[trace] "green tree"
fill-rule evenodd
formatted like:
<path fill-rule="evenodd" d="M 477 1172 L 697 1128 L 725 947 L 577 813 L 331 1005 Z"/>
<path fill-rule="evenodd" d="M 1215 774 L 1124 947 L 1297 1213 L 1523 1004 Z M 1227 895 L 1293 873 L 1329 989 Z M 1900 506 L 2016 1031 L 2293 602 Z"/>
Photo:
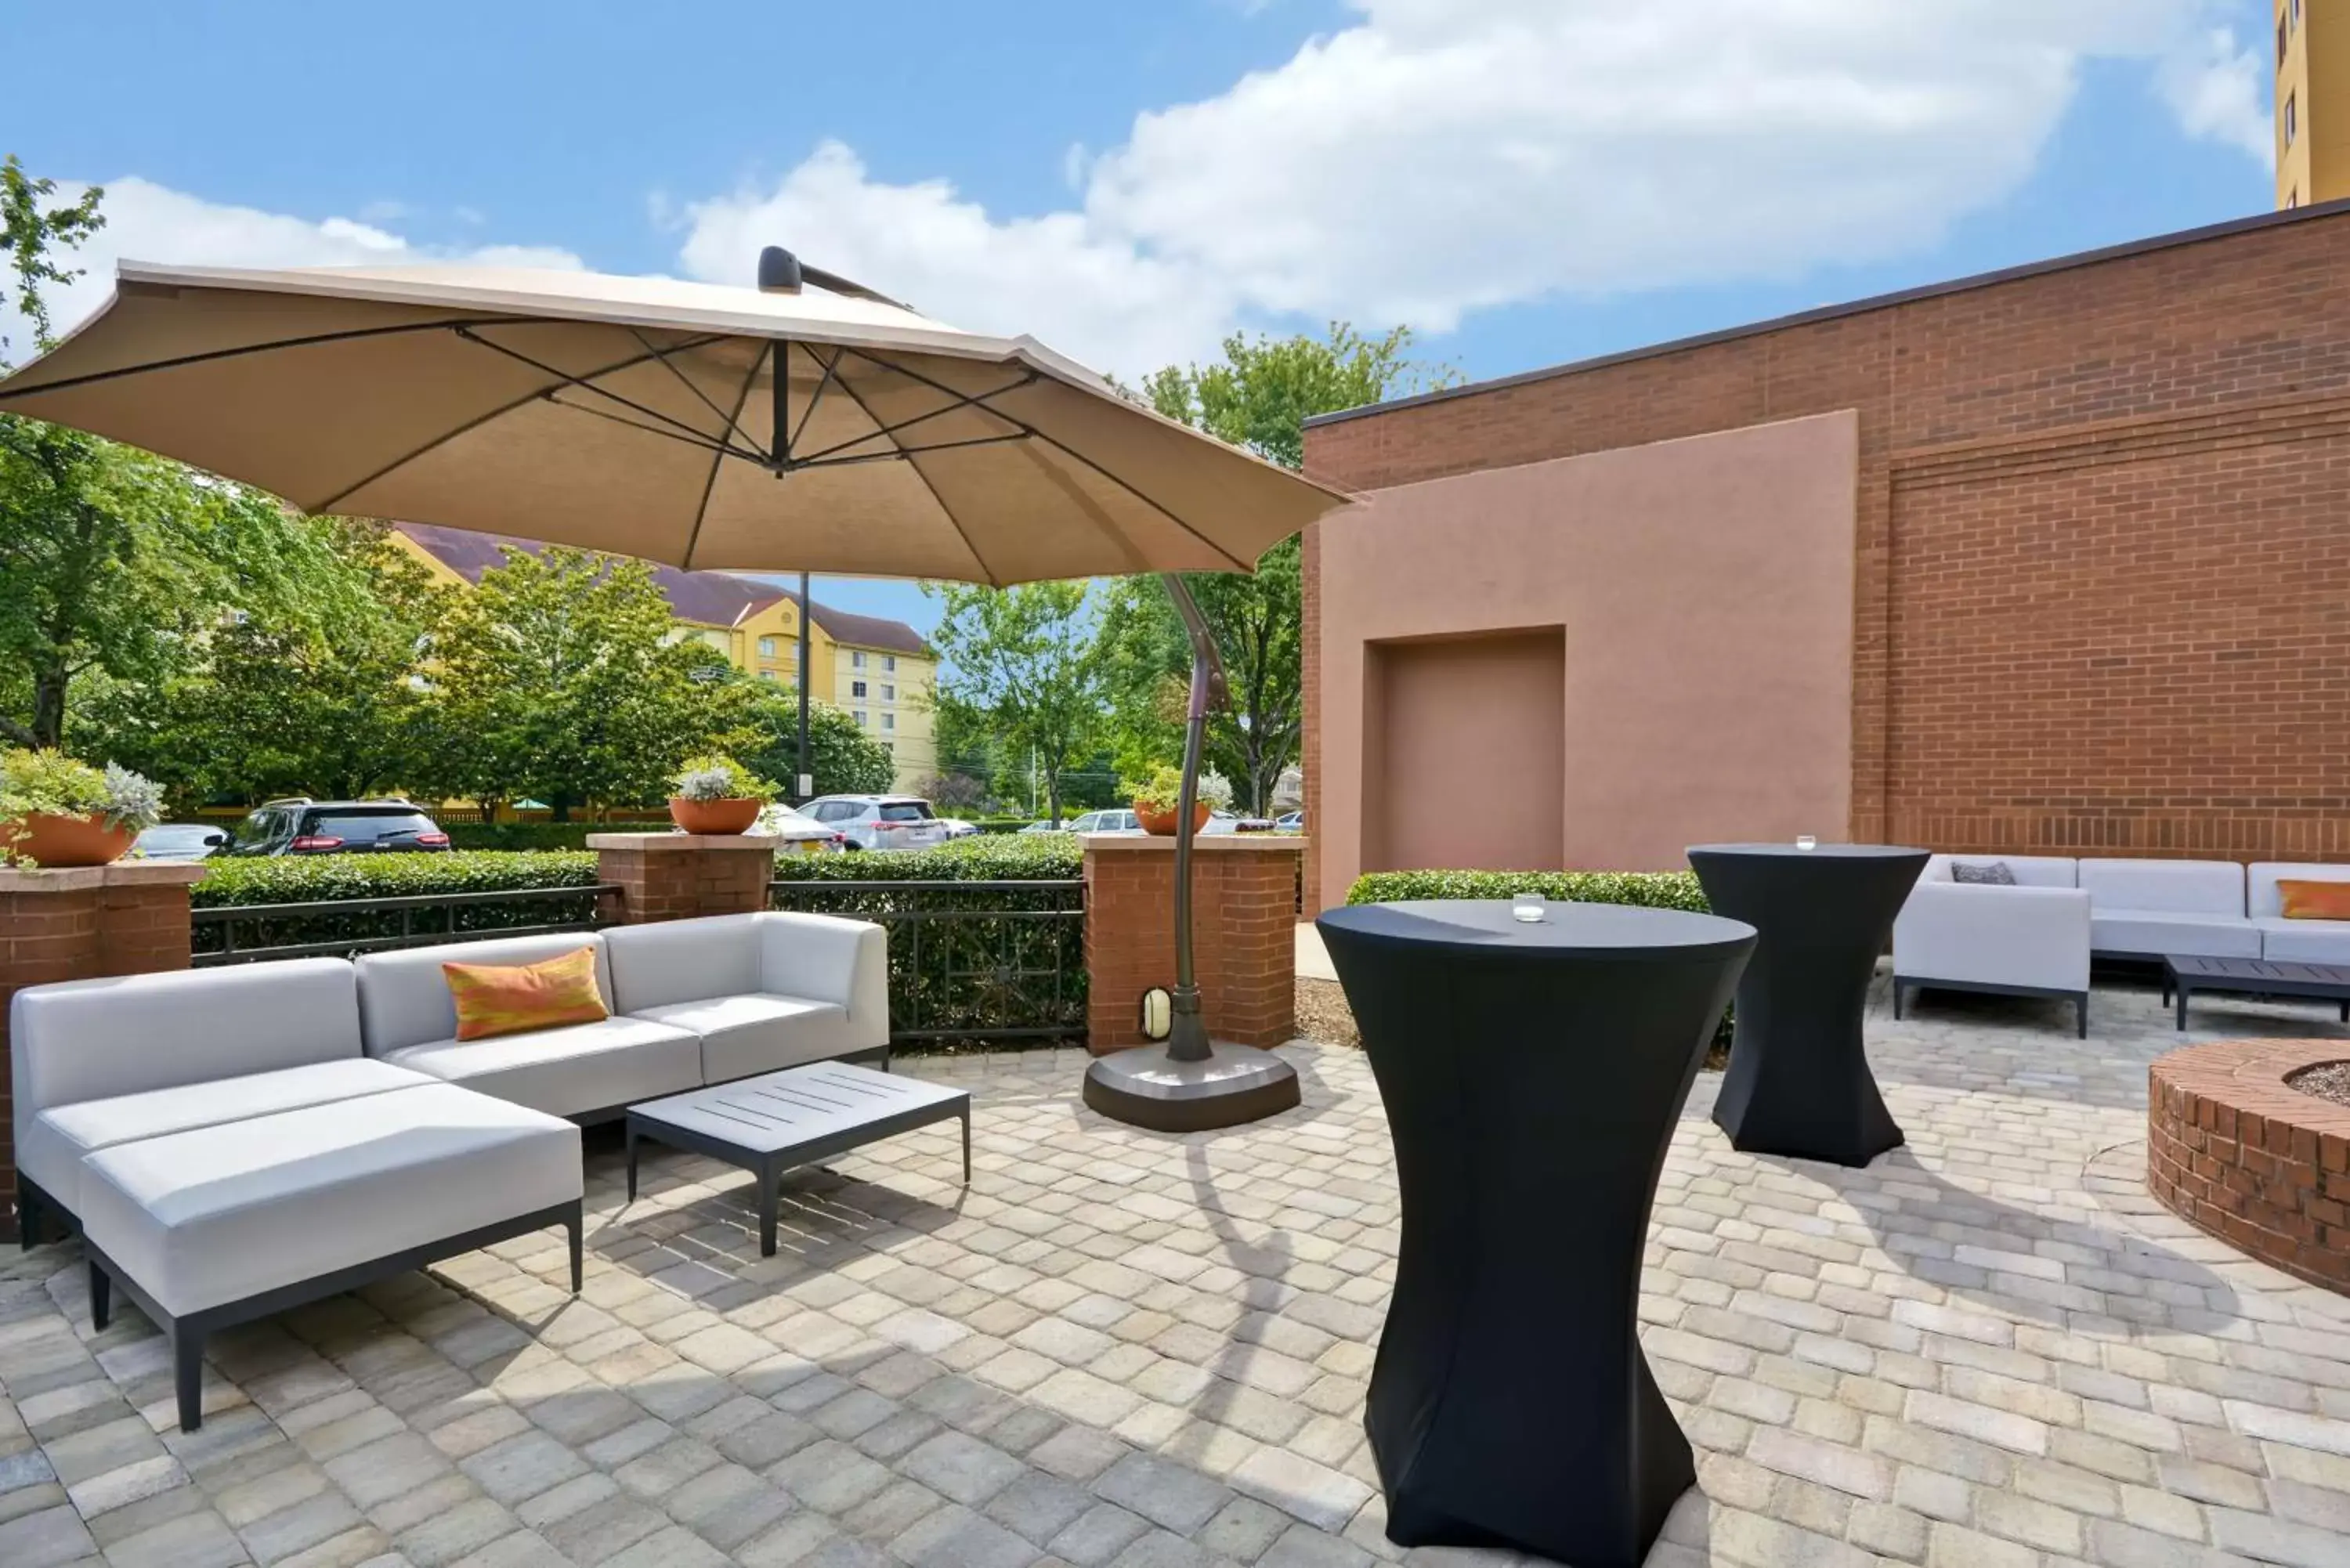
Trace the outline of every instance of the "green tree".
<path fill-rule="evenodd" d="M 631 804 L 660 798 L 679 763 L 735 728 L 743 696 L 723 657 L 699 640 L 672 639 L 670 609 L 646 563 L 574 549 L 551 547 L 540 553 L 508 548 L 504 564 L 484 572 L 475 591 L 456 596 L 430 646 L 425 675 L 432 688 L 431 722 L 438 739 L 437 787 L 481 802 L 485 810 L 528 795 L 548 802 L 555 820 L 568 820 L 573 806 Z"/>
<path fill-rule="evenodd" d="M 856 722 L 853 713 L 827 702 L 810 702 L 809 743 L 810 771 L 816 794 L 886 793 L 892 788 L 896 766 L 889 750 Z M 798 722 L 796 693 L 790 689 L 743 680 L 749 697 L 734 734 L 726 738 L 731 753 L 747 768 L 789 794 L 796 788 Z"/>
<path fill-rule="evenodd" d="M 1452 372 L 1409 358 L 1411 333 L 1402 326 L 1370 339 L 1340 322 L 1323 337 L 1229 337 L 1220 364 L 1166 368 L 1144 379 L 1141 391 L 1158 411 L 1294 469 L 1302 466 L 1305 419 L 1451 382 Z M 1213 631 L 1229 681 L 1230 701 L 1209 717 L 1205 765 L 1232 780 L 1241 802 L 1253 815 L 1265 815 L 1277 777 L 1297 756 L 1302 728 L 1301 543 L 1294 536 L 1267 550 L 1253 574 L 1190 574 L 1183 578 Z M 1150 578 L 1121 579 L 1106 591 L 1101 616 L 1102 663 L 1111 707 L 1113 743 L 1119 768 L 1133 776 L 1179 758 L 1191 658 L 1188 640 L 1162 585 Z"/>
<path fill-rule="evenodd" d="M 962 584 L 925 584 L 925 591 L 942 601 L 943 614 L 932 639 L 942 659 L 932 703 L 947 729 L 965 734 L 981 726 L 1000 744 L 1008 760 L 1024 763 L 1032 754 L 1045 788 L 1051 821 L 1061 820 L 1062 774 L 1091 757 L 1100 739 L 1103 717 L 1102 659 L 1085 583 L 1046 582 L 1001 588 Z"/>
<path fill-rule="evenodd" d="M 164 681 L 186 666 L 231 612 L 276 615 L 303 603 L 325 545 L 270 499 L 160 458 L 42 421 L 0 414 L 0 736 L 27 746 L 64 745 L 70 697 L 78 678 L 137 684 Z M 13 156 L 0 163 L 0 234 L 11 270 L 10 296 L 39 351 L 54 346 L 45 289 L 80 275 L 64 259 L 103 224 L 95 187 L 73 203 L 54 202 L 55 182 L 30 178 Z M 0 368 L 17 345 L 0 342 Z"/>

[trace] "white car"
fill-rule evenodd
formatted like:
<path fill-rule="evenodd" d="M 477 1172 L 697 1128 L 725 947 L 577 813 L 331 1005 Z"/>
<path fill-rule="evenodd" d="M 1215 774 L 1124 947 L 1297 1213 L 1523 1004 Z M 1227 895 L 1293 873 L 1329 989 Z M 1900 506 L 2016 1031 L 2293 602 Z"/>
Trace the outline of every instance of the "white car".
<path fill-rule="evenodd" d="M 1063 831 L 1083 834 L 1139 834 L 1143 831 L 1132 810 L 1097 810 L 1086 813 L 1065 824 Z"/>
<path fill-rule="evenodd" d="M 778 853 L 812 854 L 835 852 L 845 846 L 846 836 L 778 802 L 764 806 L 748 832 L 753 835 L 775 836 L 779 841 Z"/>
<path fill-rule="evenodd" d="M 838 794 L 814 799 L 799 809 L 817 823 L 845 836 L 844 848 L 855 850 L 883 850 L 932 847 L 948 840 L 947 826 L 936 817 L 929 802 L 919 798 L 874 794 Z"/>

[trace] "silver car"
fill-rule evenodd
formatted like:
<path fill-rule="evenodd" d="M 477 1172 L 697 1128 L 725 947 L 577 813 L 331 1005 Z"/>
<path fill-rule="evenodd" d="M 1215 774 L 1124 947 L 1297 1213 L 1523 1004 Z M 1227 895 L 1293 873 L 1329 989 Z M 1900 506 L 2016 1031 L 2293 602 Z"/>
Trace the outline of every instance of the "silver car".
<path fill-rule="evenodd" d="M 948 828 L 934 815 L 929 803 L 919 798 L 874 794 L 844 794 L 818 797 L 799 808 L 802 815 L 844 836 L 844 847 L 854 850 L 925 849 L 947 841 Z"/>
<path fill-rule="evenodd" d="M 1107 809 L 1088 812 L 1065 823 L 1063 831 L 1082 834 L 1138 834 L 1142 831 L 1134 813 L 1126 809 Z"/>

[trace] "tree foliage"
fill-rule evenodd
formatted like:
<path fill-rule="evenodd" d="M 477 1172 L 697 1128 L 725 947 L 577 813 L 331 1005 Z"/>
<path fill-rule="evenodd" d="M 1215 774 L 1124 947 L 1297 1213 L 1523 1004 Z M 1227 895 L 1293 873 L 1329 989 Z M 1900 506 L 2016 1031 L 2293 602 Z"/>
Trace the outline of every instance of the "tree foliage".
<path fill-rule="evenodd" d="M 810 701 L 809 744 L 810 770 L 815 794 L 887 793 L 893 785 L 896 765 L 890 751 L 856 722 L 852 712 L 829 703 Z M 739 761 L 790 795 L 796 790 L 798 720 L 797 694 L 790 690 L 745 680 L 747 702 L 727 743 Z"/>
<path fill-rule="evenodd" d="M 1033 755 L 1045 787 L 1050 821 L 1061 819 L 1063 773 L 1087 761 L 1100 741 L 1103 714 L 1102 654 L 1084 583 L 1045 582 L 1003 588 L 958 584 L 926 584 L 926 591 L 941 601 L 944 612 L 931 639 L 943 659 L 933 701 L 945 729 L 963 736 L 983 728 L 1014 758 Z"/>
<path fill-rule="evenodd" d="M 1143 379 L 1142 391 L 1157 410 L 1293 469 L 1302 466 L 1305 420 L 1450 381 L 1451 372 L 1409 359 L 1411 333 L 1402 327 L 1368 339 L 1344 324 L 1334 324 L 1325 337 L 1229 337 L 1220 365 L 1166 368 Z M 1230 701 L 1209 716 L 1205 764 L 1232 779 L 1248 811 L 1263 815 L 1281 772 L 1296 760 L 1302 731 L 1302 553 L 1294 536 L 1265 552 L 1253 576 L 1191 573 L 1183 578 L 1215 636 L 1230 689 Z M 1139 576 L 1109 585 L 1101 608 L 1102 659 L 1118 766 L 1133 777 L 1179 757 L 1191 660 L 1189 641 L 1161 584 Z"/>

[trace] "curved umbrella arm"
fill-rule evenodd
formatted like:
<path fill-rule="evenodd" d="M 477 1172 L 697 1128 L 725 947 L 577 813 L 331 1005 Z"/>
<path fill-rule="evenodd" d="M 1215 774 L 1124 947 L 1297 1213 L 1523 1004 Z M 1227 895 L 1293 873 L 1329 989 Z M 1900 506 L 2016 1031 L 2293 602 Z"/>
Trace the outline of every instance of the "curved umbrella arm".
<path fill-rule="evenodd" d="M 1201 1011 L 1193 962 L 1191 873 L 1196 808 L 1207 712 L 1228 699 L 1226 680 L 1215 640 L 1203 615 L 1178 574 L 1161 574 L 1161 580 L 1184 625 L 1191 645 L 1193 664 L 1187 715 L 1183 765 L 1177 813 L 1174 878 L 1175 981 L 1170 998 L 1170 1058 L 1178 1061 L 1205 1061 L 1212 1054 Z"/>

